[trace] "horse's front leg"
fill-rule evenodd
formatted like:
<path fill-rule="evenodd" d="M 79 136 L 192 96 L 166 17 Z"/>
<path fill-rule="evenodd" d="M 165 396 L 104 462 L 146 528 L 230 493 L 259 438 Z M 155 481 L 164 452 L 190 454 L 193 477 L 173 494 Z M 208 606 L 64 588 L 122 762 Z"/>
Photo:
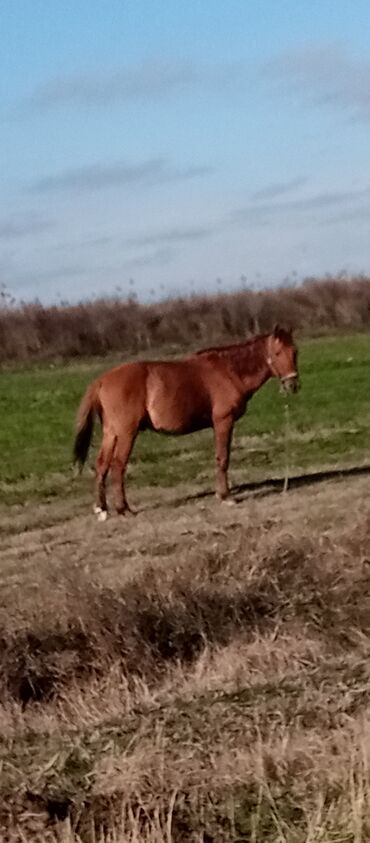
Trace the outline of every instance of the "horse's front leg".
<path fill-rule="evenodd" d="M 216 494 L 221 500 L 225 500 L 229 496 L 228 475 L 229 460 L 234 420 L 231 415 L 221 419 L 215 419 L 213 424 L 214 428 L 216 457 Z"/>

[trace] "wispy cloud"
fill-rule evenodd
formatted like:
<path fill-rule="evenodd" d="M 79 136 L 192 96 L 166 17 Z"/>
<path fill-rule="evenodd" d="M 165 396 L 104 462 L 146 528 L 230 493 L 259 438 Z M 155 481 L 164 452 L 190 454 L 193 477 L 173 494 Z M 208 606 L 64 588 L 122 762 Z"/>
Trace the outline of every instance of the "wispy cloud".
<path fill-rule="evenodd" d="M 370 204 L 366 204 L 359 207 L 344 209 L 341 213 L 335 214 L 327 220 L 328 224 L 346 223 L 355 221 L 361 223 L 365 223 L 368 227 L 370 216 Z"/>
<path fill-rule="evenodd" d="M 343 44 L 330 44 L 307 46 L 297 50 L 284 53 L 265 66 L 265 75 L 281 88 L 302 98 L 312 105 L 329 106 L 339 108 L 353 118 L 366 120 L 370 119 L 370 60 L 352 56 Z"/>
<path fill-rule="evenodd" d="M 41 178 L 32 183 L 29 190 L 34 193 L 40 193 L 58 191 L 81 191 L 99 190 L 112 187 L 136 185 L 153 186 L 175 181 L 180 181 L 204 176 L 213 172 L 213 167 L 203 166 L 172 167 L 165 159 L 155 158 L 136 164 L 131 164 L 124 162 L 119 162 L 112 164 L 95 164 L 78 168 L 69 169 L 57 174 Z"/>
<path fill-rule="evenodd" d="M 44 271 L 40 273 L 33 273 L 37 280 L 39 277 L 43 280 L 61 280 L 69 278 L 74 278 L 83 277 L 87 275 L 86 267 L 78 264 L 64 264 Z"/>
<path fill-rule="evenodd" d="M 34 290 L 34 294 L 38 295 L 40 288 L 44 287 L 44 291 L 49 290 L 52 283 L 57 282 L 68 283 L 69 281 L 74 282 L 74 293 L 78 292 L 77 280 L 80 282 L 88 278 L 88 273 L 83 265 L 71 264 L 64 264 L 53 267 L 49 266 L 47 269 L 41 268 L 36 269 L 34 268 L 29 269 L 28 266 L 23 268 L 13 265 L 10 272 L 6 275 L 10 275 L 9 284 L 11 290 L 16 290 L 18 298 L 25 294 L 28 298 L 28 291 L 30 288 Z"/>
<path fill-rule="evenodd" d="M 135 237 L 129 238 L 125 241 L 126 245 L 131 246 L 148 246 L 171 243 L 178 243 L 204 239 L 212 235 L 216 229 L 216 227 L 194 226 L 192 227 L 174 228 L 159 232 L 146 235 L 139 235 Z"/>
<path fill-rule="evenodd" d="M 267 199 L 273 199 L 299 189 L 307 183 L 307 178 L 301 177 L 296 177 L 296 178 L 283 182 L 273 183 L 257 191 L 252 195 L 252 199 L 257 201 Z"/>
<path fill-rule="evenodd" d="M 40 217 L 36 212 L 21 215 L 11 218 L 0 220 L 0 240 L 10 240 L 24 237 L 44 232 L 54 226 L 54 222 Z"/>
<path fill-rule="evenodd" d="M 98 236 L 86 239 L 82 239 L 75 241 L 64 241 L 57 243 L 54 247 L 54 252 L 60 252 L 69 251 L 67 252 L 76 251 L 82 249 L 94 249 L 111 245 L 113 241 L 113 238 L 109 236 Z"/>
<path fill-rule="evenodd" d="M 141 255 L 125 261 L 124 265 L 129 268 L 151 266 L 163 266 L 171 262 L 175 256 L 175 251 L 169 248 L 165 248 L 163 249 L 159 249 L 145 255 Z"/>
<path fill-rule="evenodd" d="M 104 72 L 82 72 L 53 79 L 37 87 L 23 102 L 22 107 L 27 106 L 33 110 L 42 111 L 65 105 L 77 107 L 105 107 L 117 103 L 133 100 L 153 100 L 196 89 L 213 91 L 217 93 L 220 89 L 240 86 L 248 75 L 246 63 L 236 62 L 203 63 L 179 58 L 154 59 Z"/>
<path fill-rule="evenodd" d="M 323 210 L 357 206 L 361 201 L 370 197 L 370 186 L 362 189 L 349 191 L 337 192 L 325 192 L 296 199 L 292 199 L 281 201 L 259 202 L 255 202 L 238 209 L 232 212 L 231 219 L 235 222 L 248 220 L 249 223 L 255 223 L 259 224 L 270 220 L 277 216 L 288 215 L 292 213 L 303 215 L 308 212 L 319 212 Z"/>

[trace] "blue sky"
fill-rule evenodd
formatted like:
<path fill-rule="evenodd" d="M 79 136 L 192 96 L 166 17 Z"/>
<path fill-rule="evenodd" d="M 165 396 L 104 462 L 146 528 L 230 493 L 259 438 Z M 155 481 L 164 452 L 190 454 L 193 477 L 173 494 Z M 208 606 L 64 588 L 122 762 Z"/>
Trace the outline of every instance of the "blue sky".
<path fill-rule="evenodd" d="M 17 300 L 72 301 L 133 289 L 141 299 L 240 286 L 242 275 L 255 287 L 280 283 L 285 278 L 344 271 L 370 273 L 370 4 L 364 0 L 218 0 L 9 0 L 0 4 L 1 48 L 0 133 L 2 204 L 0 215 L 0 280 Z"/>

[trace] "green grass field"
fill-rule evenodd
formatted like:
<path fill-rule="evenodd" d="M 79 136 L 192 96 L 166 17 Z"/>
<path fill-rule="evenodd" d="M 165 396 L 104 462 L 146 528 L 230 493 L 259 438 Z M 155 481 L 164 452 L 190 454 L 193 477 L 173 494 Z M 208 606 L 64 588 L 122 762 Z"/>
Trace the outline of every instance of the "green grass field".
<path fill-rule="evenodd" d="M 337 465 L 342 466 L 360 464 L 370 458 L 370 340 L 365 334 L 347 337 L 325 338 L 305 341 L 300 344 L 299 366 L 302 382 L 300 394 L 289 399 L 289 440 L 286 442 L 284 402 L 275 381 L 271 381 L 252 399 L 247 413 L 236 427 L 231 463 L 231 479 L 238 483 L 264 479 L 284 473 L 288 452 L 290 473 Z M 3 370 L 1 374 L 0 409 L 2 420 L 0 437 L 2 458 L 0 485 L 0 501 L 5 504 L 77 494 L 91 482 L 91 476 L 72 482 L 71 463 L 74 418 L 81 397 L 88 383 L 115 361 L 84 362 L 67 365 Z M 135 486 L 176 485 L 180 482 L 195 482 L 208 489 L 213 480 L 213 438 L 211 430 L 181 438 L 143 434 L 138 438 L 129 468 L 129 482 Z M 99 442 L 99 430 L 94 441 Z"/>

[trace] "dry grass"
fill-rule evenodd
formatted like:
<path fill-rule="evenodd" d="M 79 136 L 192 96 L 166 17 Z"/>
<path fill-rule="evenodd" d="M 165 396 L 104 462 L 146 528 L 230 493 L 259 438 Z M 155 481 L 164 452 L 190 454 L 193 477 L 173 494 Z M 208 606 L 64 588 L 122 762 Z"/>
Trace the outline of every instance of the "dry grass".
<path fill-rule="evenodd" d="M 368 329 L 370 322 L 370 280 L 363 276 L 351 278 L 342 276 L 335 278 L 309 279 L 299 286 L 288 286 L 257 292 L 246 289 L 236 293 L 170 299 L 156 304 L 142 305 L 134 299 L 127 299 L 117 296 L 71 306 L 66 304 L 46 308 L 38 302 L 30 304 L 17 304 L 3 292 L 0 298 L 0 362 L 14 361 L 29 362 L 35 360 L 66 359 L 83 356 L 104 356 L 110 354 L 147 354 L 149 350 L 190 348 L 245 338 L 247 333 L 270 331 L 275 321 L 289 323 L 311 335 L 329 332 Z"/>
<path fill-rule="evenodd" d="M 250 497 L 234 508 L 196 501 L 174 508 L 168 503 L 156 510 L 149 507 L 136 519 L 95 524 L 91 516 L 75 516 L 71 504 L 63 503 L 64 524 L 59 524 L 55 505 L 55 525 L 42 526 L 44 510 L 29 512 L 32 529 L 16 536 L 5 532 L 2 552 L 0 614 L 0 764 L 0 829 L 3 841 L 146 841 L 152 843 L 203 841 L 288 841 L 292 843 L 358 843 L 370 837 L 370 723 L 368 712 L 370 697 L 370 585 L 368 480 L 359 478 L 260 498 Z"/>

